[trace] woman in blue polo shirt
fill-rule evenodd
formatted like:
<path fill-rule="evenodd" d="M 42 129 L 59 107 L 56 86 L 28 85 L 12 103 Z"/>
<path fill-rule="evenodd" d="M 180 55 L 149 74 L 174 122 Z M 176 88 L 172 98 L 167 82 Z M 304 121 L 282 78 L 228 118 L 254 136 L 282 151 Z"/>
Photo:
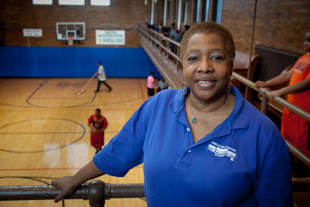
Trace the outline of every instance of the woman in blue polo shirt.
<path fill-rule="evenodd" d="M 88 180 L 106 174 L 114 176 L 125 176 L 130 169 L 142 163 L 144 170 L 144 190 L 148 206 L 154 207 L 223 206 L 292 206 L 291 177 L 291 168 L 288 148 L 276 127 L 269 119 L 244 100 L 241 93 L 230 84 L 230 79 L 235 52 L 235 48 L 231 34 L 219 24 L 208 22 L 202 22 L 196 24 L 186 32 L 181 43 L 181 55 L 185 81 L 183 89 L 166 90 L 154 96 L 143 103 L 121 130 L 93 159 L 74 176 L 62 178 L 51 183 L 62 191 L 56 198 L 56 202 L 74 192 L 77 187 Z"/>

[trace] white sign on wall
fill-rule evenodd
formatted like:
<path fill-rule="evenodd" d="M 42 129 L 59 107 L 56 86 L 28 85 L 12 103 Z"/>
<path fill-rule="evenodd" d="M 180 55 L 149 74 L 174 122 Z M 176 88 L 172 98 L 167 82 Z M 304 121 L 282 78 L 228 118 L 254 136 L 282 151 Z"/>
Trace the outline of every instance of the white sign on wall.
<path fill-rule="evenodd" d="M 125 45 L 125 31 L 123 30 L 96 30 L 96 44 L 99 45 Z"/>
<path fill-rule="evenodd" d="M 23 29 L 23 36 L 26 37 L 42 37 L 42 29 Z"/>

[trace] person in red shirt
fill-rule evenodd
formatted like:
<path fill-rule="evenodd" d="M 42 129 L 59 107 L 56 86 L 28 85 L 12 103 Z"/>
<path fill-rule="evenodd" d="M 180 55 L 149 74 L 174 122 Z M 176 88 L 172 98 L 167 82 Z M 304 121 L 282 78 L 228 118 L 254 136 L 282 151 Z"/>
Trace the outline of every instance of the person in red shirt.
<path fill-rule="evenodd" d="M 272 99 L 276 96 L 280 96 L 287 95 L 287 101 L 299 107 L 308 112 L 310 112 L 310 45 L 310 30 L 306 34 L 304 44 L 303 42 L 304 49 L 307 53 L 298 59 L 294 65 L 289 71 L 278 76 L 265 82 L 263 81 L 258 81 L 254 84 L 257 88 L 262 87 L 268 87 L 278 85 L 289 82 L 289 85 L 278 90 L 274 90 L 269 93 L 268 98 Z M 292 112 L 285 108 L 284 108 L 282 116 L 281 129 L 281 133 L 283 137 L 289 141 L 307 155 L 310 156 L 310 139 L 309 122 Z"/>
<path fill-rule="evenodd" d="M 107 128 L 108 124 L 108 123 L 105 117 L 101 115 L 101 111 L 98 107 L 95 111 L 95 114 L 90 116 L 88 120 L 88 126 L 90 127 L 92 132 L 91 135 L 91 144 L 96 150 L 96 154 L 101 150 L 103 145 L 104 145 L 104 130 Z M 96 130 L 98 131 L 92 129 L 93 128 L 98 129 Z M 95 131 L 95 133 L 93 132 Z"/>

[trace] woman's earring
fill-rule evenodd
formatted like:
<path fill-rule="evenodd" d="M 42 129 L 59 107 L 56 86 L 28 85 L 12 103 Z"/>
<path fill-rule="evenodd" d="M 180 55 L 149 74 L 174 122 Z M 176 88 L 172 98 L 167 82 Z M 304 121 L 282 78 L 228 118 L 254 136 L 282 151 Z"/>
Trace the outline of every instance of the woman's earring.
<path fill-rule="evenodd" d="M 188 91 L 187 87 L 188 89 L 188 87 L 184 81 L 182 84 L 182 91 L 183 95 L 186 95 Z"/>
<path fill-rule="evenodd" d="M 230 93 L 231 91 L 232 85 L 230 81 L 227 88 L 227 92 Z"/>

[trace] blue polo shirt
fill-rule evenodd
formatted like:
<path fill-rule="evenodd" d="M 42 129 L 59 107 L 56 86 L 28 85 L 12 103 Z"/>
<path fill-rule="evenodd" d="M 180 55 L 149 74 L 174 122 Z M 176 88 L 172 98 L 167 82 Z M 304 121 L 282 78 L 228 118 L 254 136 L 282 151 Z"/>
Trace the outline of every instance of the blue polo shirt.
<path fill-rule="evenodd" d="M 291 177 L 291 171 L 289 151 L 278 130 L 270 119 L 261 113 L 244 99 L 239 91 L 234 86 L 232 92 L 235 96 L 235 106 L 229 117 L 209 134 L 194 144 L 191 129 L 186 117 L 185 104 L 185 97 L 180 89 L 174 89 L 164 90 L 146 101 L 142 105 L 132 116 L 122 129 L 93 159 L 96 166 L 105 173 L 114 176 L 125 176 L 130 169 L 142 163 L 144 171 L 144 190 L 148 206 L 152 207 L 225 206 L 292 206 Z"/>

